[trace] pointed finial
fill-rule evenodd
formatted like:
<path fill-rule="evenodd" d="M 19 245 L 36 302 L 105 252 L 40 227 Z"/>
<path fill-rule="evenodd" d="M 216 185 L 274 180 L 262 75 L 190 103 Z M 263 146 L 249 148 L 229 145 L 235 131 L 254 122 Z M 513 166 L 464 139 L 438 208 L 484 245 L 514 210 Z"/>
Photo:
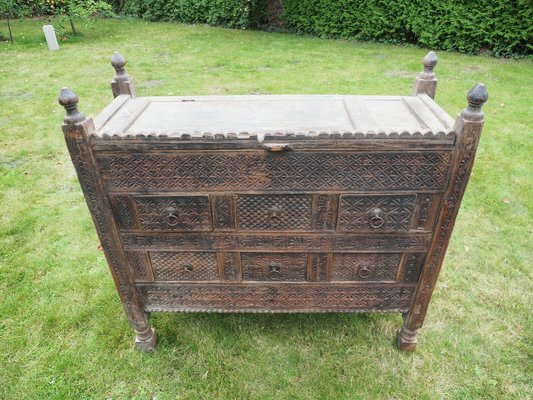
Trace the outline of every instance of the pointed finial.
<path fill-rule="evenodd" d="M 79 111 L 77 106 L 79 101 L 79 98 L 73 91 L 66 87 L 63 87 L 58 98 L 58 103 L 64 107 L 66 111 L 66 115 L 64 118 L 64 123 L 69 124 L 73 124 L 81 122 L 85 120 L 85 116 Z"/>
<path fill-rule="evenodd" d="M 425 74 L 433 74 L 433 70 L 434 68 L 437 64 L 438 60 L 436 55 L 434 51 L 430 51 L 423 59 L 424 71 Z"/>
<path fill-rule="evenodd" d="M 111 64 L 114 68 L 116 72 L 115 80 L 117 77 L 121 77 L 126 75 L 125 67 L 126 63 L 126 59 L 117 51 L 113 53 L 111 60 Z"/>
<path fill-rule="evenodd" d="M 111 64 L 115 70 L 115 74 L 111 84 L 114 97 L 121 95 L 128 95 L 135 99 L 136 93 L 134 85 L 133 80 L 126 72 L 125 68 L 126 60 L 118 51 L 113 53 L 111 60 Z"/>
<path fill-rule="evenodd" d="M 473 117 L 475 116 L 480 117 L 484 116 L 481 108 L 488 99 L 488 92 L 484 84 L 478 82 L 468 93 L 466 99 L 467 97 L 468 107 L 463 111 L 463 115 Z"/>
<path fill-rule="evenodd" d="M 437 84 L 437 80 L 433 71 L 438 61 L 437 57 L 434 51 L 430 51 L 422 60 L 424 68 L 421 73 L 417 74 L 413 88 L 413 96 L 417 96 L 422 94 L 426 94 L 434 100 Z"/>

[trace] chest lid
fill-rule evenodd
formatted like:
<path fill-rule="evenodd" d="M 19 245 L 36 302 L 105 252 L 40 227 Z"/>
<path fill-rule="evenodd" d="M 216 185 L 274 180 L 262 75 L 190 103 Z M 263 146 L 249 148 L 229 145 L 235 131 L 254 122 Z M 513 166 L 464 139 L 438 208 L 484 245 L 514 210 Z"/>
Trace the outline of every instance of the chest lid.
<path fill-rule="evenodd" d="M 121 94 L 95 119 L 96 137 L 107 138 L 162 137 L 172 139 L 245 139 L 256 138 L 261 142 L 266 137 L 342 137 L 423 138 L 454 139 L 453 119 L 426 95 L 412 96 L 352 96 L 330 95 L 265 95 L 219 96 L 155 97 L 132 98 Z"/>

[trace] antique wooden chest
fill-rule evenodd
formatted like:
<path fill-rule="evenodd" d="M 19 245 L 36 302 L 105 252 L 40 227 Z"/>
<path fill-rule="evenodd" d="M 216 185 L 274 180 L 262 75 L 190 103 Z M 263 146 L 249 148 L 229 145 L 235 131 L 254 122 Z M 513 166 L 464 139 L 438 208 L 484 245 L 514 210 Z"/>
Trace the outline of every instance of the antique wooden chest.
<path fill-rule="evenodd" d="M 417 329 L 421 328 L 469 177 L 483 123 L 482 104 L 488 99 L 485 87 L 479 83 L 467 94 L 468 105 L 454 121 L 433 100 L 437 81 L 433 72 L 437 59 L 432 51 L 424 59 L 424 71 L 417 76 L 412 96 L 216 96 L 136 97 L 132 79 L 125 73 L 125 59 L 116 52 L 111 61 L 117 72 L 111 84 L 115 98 L 93 121 L 77 111 L 78 96 L 64 87 L 58 101 L 67 109 L 62 130 L 128 319 L 135 331 L 137 347 L 148 352 L 154 349 L 156 336 L 149 323 L 150 311 L 216 312 L 401 312 L 405 321 L 396 338 L 400 350 L 415 350 Z"/>

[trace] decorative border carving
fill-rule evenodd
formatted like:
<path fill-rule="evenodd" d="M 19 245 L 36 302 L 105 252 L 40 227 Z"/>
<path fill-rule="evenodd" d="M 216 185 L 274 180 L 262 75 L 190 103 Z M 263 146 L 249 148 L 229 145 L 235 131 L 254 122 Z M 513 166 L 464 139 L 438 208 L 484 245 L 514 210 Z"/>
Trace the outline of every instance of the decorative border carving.
<path fill-rule="evenodd" d="M 188 285 L 146 285 L 138 286 L 146 307 L 147 311 L 256 312 L 312 312 L 329 311 L 333 312 L 344 311 L 406 311 L 409 307 L 414 290 L 414 285 L 377 285 L 373 286 L 349 285 L 314 284 L 309 285 L 301 284 L 256 285 L 250 284 L 228 285 L 205 285 L 192 284 Z"/>

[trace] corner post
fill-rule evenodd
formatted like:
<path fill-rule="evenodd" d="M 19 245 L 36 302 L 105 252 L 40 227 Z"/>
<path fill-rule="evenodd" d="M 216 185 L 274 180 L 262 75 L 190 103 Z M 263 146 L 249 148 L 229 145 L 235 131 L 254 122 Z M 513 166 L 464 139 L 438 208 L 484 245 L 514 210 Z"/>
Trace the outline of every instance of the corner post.
<path fill-rule="evenodd" d="M 113 79 L 111 82 L 112 91 L 115 98 L 120 95 L 128 95 L 135 99 L 136 93 L 133 78 L 127 74 L 125 69 L 126 61 L 124 57 L 118 52 L 114 52 L 111 60 L 111 64 L 115 70 L 115 74 Z"/>
<path fill-rule="evenodd" d="M 434 68 L 437 64 L 438 60 L 435 52 L 431 51 L 423 58 L 423 63 L 424 67 L 423 71 L 416 76 L 413 88 L 413 97 L 422 94 L 426 94 L 434 100 L 437 84 L 437 80 L 433 71 Z"/>
<path fill-rule="evenodd" d="M 149 314 L 143 310 L 141 300 L 136 290 L 122 246 L 118 230 L 113 221 L 111 206 L 105 195 L 105 189 L 97 169 L 96 160 L 90 144 L 90 136 L 95 130 L 93 120 L 84 116 L 78 109 L 79 97 L 68 88 L 62 88 L 58 101 L 66 110 L 66 115 L 62 126 L 67 146 L 73 163 L 85 198 L 100 240 L 116 287 L 129 322 L 136 334 L 135 342 L 140 350 L 149 352 L 154 350 L 156 339 L 155 331 L 149 325 Z"/>
<path fill-rule="evenodd" d="M 443 198 L 443 203 L 439 213 L 435 231 L 422 271 L 421 277 L 416 290 L 413 302 L 408 313 L 404 313 L 404 323 L 397 335 L 397 343 L 400 350 L 409 351 L 415 351 L 417 330 L 422 327 L 426 314 L 429 302 L 439 275 L 462 199 L 471 173 L 476 152 L 484 122 L 484 115 L 481 108 L 488 98 L 488 92 L 483 84 L 477 83 L 467 94 L 468 106 L 457 116 L 453 130 L 458 134 L 452 159 L 449 176 L 449 183 Z"/>

